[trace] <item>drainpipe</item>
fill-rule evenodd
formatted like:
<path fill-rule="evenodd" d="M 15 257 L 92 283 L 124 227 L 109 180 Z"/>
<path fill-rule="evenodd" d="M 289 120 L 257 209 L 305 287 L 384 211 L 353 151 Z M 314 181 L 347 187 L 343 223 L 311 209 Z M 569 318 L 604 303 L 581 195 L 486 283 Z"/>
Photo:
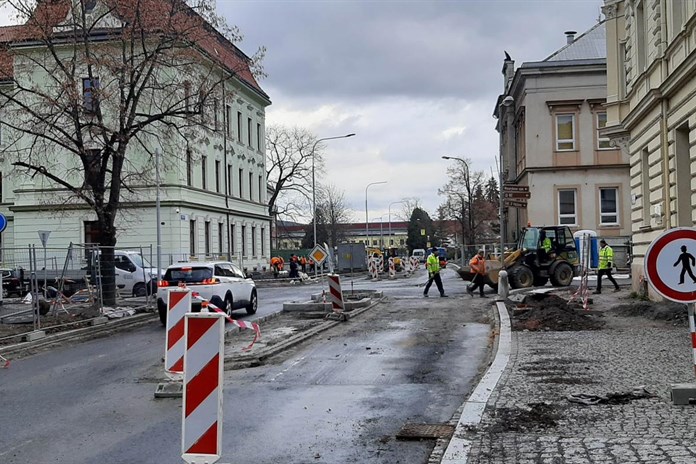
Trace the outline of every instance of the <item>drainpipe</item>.
<path fill-rule="evenodd" d="M 668 142 L 669 136 L 668 129 L 668 100 L 662 95 L 660 96 L 661 110 L 661 122 L 660 127 L 663 170 L 663 187 L 664 209 L 665 218 L 664 225 L 665 230 L 671 228 L 672 213 L 671 208 L 669 158 L 669 147 Z M 661 41 L 660 60 L 661 80 L 663 83 L 668 74 L 668 65 L 666 56 L 667 40 L 667 9 L 666 2 L 661 2 L 661 16 L 660 20 L 661 28 Z"/>
<path fill-rule="evenodd" d="M 224 126 L 222 129 L 223 139 L 223 160 L 224 172 L 225 186 L 224 190 L 225 194 L 225 201 L 226 209 L 225 213 L 226 217 L 226 231 L 228 246 L 228 259 L 232 262 L 232 243 L 233 237 L 231 237 L 229 210 L 229 195 L 232 193 L 228 191 L 230 181 L 228 177 L 229 171 L 227 164 L 227 132 L 229 125 L 227 110 L 225 89 L 224 70 L 223 72 L 222 99 L 223 122 Z"/>

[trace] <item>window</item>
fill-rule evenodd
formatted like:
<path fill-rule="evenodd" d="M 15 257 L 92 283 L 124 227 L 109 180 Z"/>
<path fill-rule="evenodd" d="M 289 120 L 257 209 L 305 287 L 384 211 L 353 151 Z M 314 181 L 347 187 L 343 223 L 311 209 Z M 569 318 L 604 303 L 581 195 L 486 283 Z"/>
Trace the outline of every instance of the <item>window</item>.
<path fill-rule="evenodd" d="M 600 188 L 600 224 L 605 225 L 613 225 L 618 224 L 618 188 Z"/>
<path fill-rule="evenodd" d="M 223 238 L 224 227 L 223 223 L 218 223 L 218 253 L 221 254 L 223 253 L 223 248 L 224 236 Z"/>
<path fill-rule="evenodd" d="M 256 245 L 255 241 L 256 235 L 256 227 L 252 226 L 251 231 L 251 248 L 252 256 L 256 256 Z"/>
<path fill-rule="evenodd" d="M 83 78 L 82 84 L 83 88 L 83 107 L 86 112 L 91 113 L 96 113 L 99 109 L 97 92 L 100 87 L 100 82 L 98 77 L 94 77 L 92 78 Z"/>
<path fill-rule="evenodd" d="M 216 192 L 220 194 L 220 189 L 221 185 L 220 178 L 221 163 L 220 160 L 216 160 L 215 163 L 215 182 Z"/>
<path fill-rule="evenodd" d="M 261 255 L 262 257 L 265 256 L 265 228 L 262 227 L 261 230 Z"/>
<path fill-rule="evenodd" d="M 647 15 L 645 15 L 644 2 L 640 2 L 636 5 L 635 16 L 635 22 L 636 28 L 635 35 L 637 43 L 636 51 L 637 57 L 638 73 L 641 73 L 646 67 L 647 50 L 646 43 L 646 23 Z"/>
<path fill-rule="evenodd" d="M 263 194 L 262 196 L 263 191 L 262 187 L 263 187 L 262 177 L 260 174 L 258 177 L 258 201 L 261 202 L 263 201 Z"/>
<path fill-rule="evenodd" d="M 216 97 L 216 99 L 213 99 L 213 127 L 216 132 L 219 128 L 219 118 L 218 114 L 219 110 L 219 101 Z"/>
<path fill-rule="evenodd" d="M 252 147 L 252 119 L 250 118 L 248 118 L 247 123 L 248 121 L 247 128 L 247 135 L 248 141 L 247 139 L 248 145 L 251 149 Z"/>
<path fill-rule="evenodd" d="M 184 108 L 187 113 L 191 111 L 192 110 L 191 105 L 191 83 L 187 81 L 185 81 L 183 85 L 184 89 Z"/>
<path fill-rule="evenodd" d="M 575 134 L 575 114 L 558 114 L 556 117 L 556 151 L 575 150 L 575 142 L 574 138 Z"/>
<path fill-rule="evenodd" d="M 242 132 L 242 114 L 241 112 L 237 112 L 237 137 L 239 142 L 242 142 L 241 134 Z"/>
<path fill-rule="evenodd" d="M 249 200 L 253 200 L 253 173 L 250 172 L 248 176 L 248 180 L 249 196 Z"/>
<path fill-rule="evenodd" d="M 3 200 L 3 174 L 4 173 L 0 172 L 0 204 Z"/>
<path fill-rule="evenodd" d="M 226 122 L 225 127 L 226 135 L 231 138 L 232 130 L 232 109 L 231 105 L 226 105 Z"/>
<path fill-rule="evenodd" d="M 240 168 L 238 173 L 239 185 L 239 198 L 243 198 L 243 169 Z"/>
<path fill-rule="evenodd" d="M 235 242 L 236 238 L 235 233 L 235 225 L 233 224 L 231 225 L 230 226 L 230 254 L 234 256 L 235 250 Z"/>
<path fill-rule="evenodd" d="M 189 238 L 190 254 L 191 256 L 195 256 L 196 252 L 195 233 L 196 227 L 196 221 L 194 220 L 190 220 L 189 223 L 190 223 L 189 228 Z"/>
<path fill-rule="evenodd" d="M 598 149 L 612 149 L 610 143 L 610 139 L 605 137 L 600 137 L 599 130 L 607 126 L 607 112 L 600 112 L 596 114 L 597 125 L 596 123 L 597 135 Z"/>
<path fill-rule="evenodd" d="M 204 224 L 204 245 L 205 255 L 209 257 L 211 249 L 210 245 L 211 237 L 211 232 L 210 223 L 211 222 L 207 221 Z"/>
<path fill-rule="evenodd" d="M 257 139 L 257 149 L 258 151 L 262 151 L 261 132 L 261 124 L 259 123 L 257 123 L 256 137 Z"/>
<path fill-rule="evenodd" d="M 192 156 L 191 151 L 187 149 L 186 156 L 186 182 L 188 186 L 192 186 L 193 169 L 192 162 Z"/>
<path fill-rule="evenodd" d="M 644 148 L 641 154 L 641 173 L 640 171 L 641 179 L 641 202 L 643 223 L 643 227 L 650 225 L 650 175 L 649 170 L 650 166 L 649 159 L 649 153 L 648 148 Z"/>
<path fill-rule="evenodd" d="M 227 194 L 228 196 L 232 196 L 233 188 L 233 167 L 232 165 L 228 165 L 227 172 L 228 177 Z"/>
<path fill-rule="evenodd" d="M 3 125 L 4 124 L 0 123 L 0 146 L 4 145 L 3 144 Z"/>
<path fill-rule="evenodd" d="M 88 244 L 99 244 L 99 238 L 101 231 L 98 226 L 98 221 L 84 221 L 84 242 Z"/>
<path fill-rule="evenodd" d="M 207 189 L 207 156 L 203 156 L 201 157 L 202 167 L 201 173 L 202 177 L 202 189 Z"/>
<path fill-rule="evenodd" d="M 576 203 L 576 192 L 574 189 L 558 190 L 559 206 L 559 224 L 564 225 L 576 225 L 577 223 L 576 210 L 577 212 Z"/>
<path fill-rule="evenodd" d="M 242 256 L 246 256 L 246 226 L 242 225 L 241 228 L 241 246 Z"/>

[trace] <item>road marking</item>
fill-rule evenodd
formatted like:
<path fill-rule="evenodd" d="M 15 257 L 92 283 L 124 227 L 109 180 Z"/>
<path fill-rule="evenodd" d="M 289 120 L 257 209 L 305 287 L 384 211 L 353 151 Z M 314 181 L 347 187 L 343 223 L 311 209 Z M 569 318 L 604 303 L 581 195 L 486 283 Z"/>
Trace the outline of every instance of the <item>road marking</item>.
<path fill-rule="evenodd" d="M 287 368 L 280 372 L 270 379 L 271 383 L 277 380 L 277 378 L 281 376 L 292 368 L 294 367 L 305 360 L 306 356 L 300 358 L 287 367 Z"/>

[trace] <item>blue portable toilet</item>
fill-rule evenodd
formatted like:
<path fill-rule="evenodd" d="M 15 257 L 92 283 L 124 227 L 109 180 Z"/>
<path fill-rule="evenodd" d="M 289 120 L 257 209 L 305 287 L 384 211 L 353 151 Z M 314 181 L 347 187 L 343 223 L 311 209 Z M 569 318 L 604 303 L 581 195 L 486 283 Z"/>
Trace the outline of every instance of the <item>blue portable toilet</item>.
<path fill-rule="evenodd" d="M 594 269 L 598 268 L 599 258 L 599 253 L 598 240 L 596 231 L 590 230 L 580 230 L 573 234 L 576 246 L 581 263 L 582 261 L 584 251 L 583 248 L 583 238 L 585 235 L 589 235 L 589 268 Z"/>

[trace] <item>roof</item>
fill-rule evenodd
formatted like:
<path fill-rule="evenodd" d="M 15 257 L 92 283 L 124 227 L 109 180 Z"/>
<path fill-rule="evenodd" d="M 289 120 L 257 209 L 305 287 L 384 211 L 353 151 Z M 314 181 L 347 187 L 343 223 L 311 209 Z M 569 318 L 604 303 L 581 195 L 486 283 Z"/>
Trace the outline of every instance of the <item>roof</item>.
<path fill-rule="evenodd" d="M 140 23 L 138 27 L 150 32 L 165 32 L 173 30 L 186 36 L 188 40 L 198 45 L 209 57 L 231 72 L 264 98 L 268 99 L 267 95 L 261 88 L 250 69 L 250 60 L 245 54 L 218 32 L 199 15 L 180 0 L 100 0 L 110 8 L 110 13 L 128 23 Z M 0 27 L 0 79 L 12 78 L 12 62 L 7 45 L 16 45 L 26 42 L 40 41 L 48 37 L 59 35 L 53 28 L 64 22 L 68 16 L 71 0 L 40 0 L 32 16 L 24 25 Z M 101 30 L 102 34 L 110 32 Z M 163 11 L 171 14 L 162 14 Z"/>
<path fill-rule="evenodd" d="M 571 43 L 566 45 L 542 61 L 546 62 L 551 62 L 581 60 L 606 59 L 607 55 L 606 50 L 606 33 L 605 22 L 603 21 L 598 23 L 587 31 L 578 37 Z"/>

